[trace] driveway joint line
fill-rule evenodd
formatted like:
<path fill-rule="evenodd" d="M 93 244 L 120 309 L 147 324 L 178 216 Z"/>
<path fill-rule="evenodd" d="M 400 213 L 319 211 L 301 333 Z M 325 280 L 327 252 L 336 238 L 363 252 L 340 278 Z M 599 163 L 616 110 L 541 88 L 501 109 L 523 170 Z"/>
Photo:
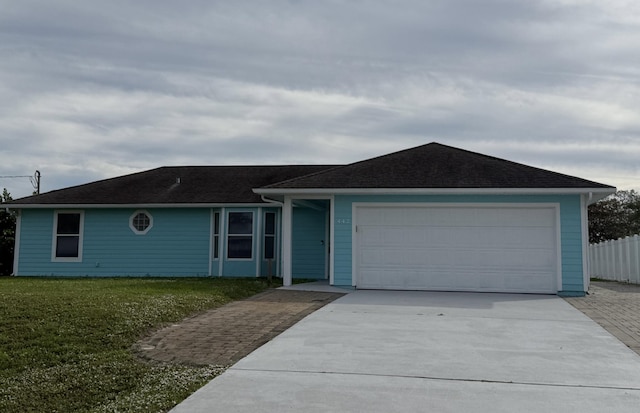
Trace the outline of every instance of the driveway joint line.
<path fill-rule="evenodd" d="M 395 378 L 418 379 L 440 381 L 467 382 L 476 383 L 499 384 L 508 384 L 528 386 L 537 386 L 567 388 L 579 388 L 594 389 L 613 390 L 640 391 L 640 387 L 601 386 L 593 385 L 568 384 L 556 383 L 523 382 L 502 380 L 478 379 L 467 379 L 440 377 L 413 375 L 383 374 L 348 372 L 326 371 L 283 370 L 271 369 L 262 369 L 240 368 L 233 366 L 228 370 L 274 373 L 312 374 L 317 375 L 333 375 L 356 376 L 380 377 Z"/>

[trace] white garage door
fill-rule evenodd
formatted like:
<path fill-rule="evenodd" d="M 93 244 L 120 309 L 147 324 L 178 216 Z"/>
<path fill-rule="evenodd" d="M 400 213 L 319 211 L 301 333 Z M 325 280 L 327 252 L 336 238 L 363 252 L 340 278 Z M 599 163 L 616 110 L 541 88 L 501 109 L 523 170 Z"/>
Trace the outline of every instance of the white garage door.
<path fill-rule="evenodd" d="M 509 292 L 557 293 L 558 258 L 556 212 L 555 207 L 473 206 L 404 206 L 357 206 L 355 212 L 356 232 L 354 245 L 356 284 L 358 288 L 379 289 Z"/>

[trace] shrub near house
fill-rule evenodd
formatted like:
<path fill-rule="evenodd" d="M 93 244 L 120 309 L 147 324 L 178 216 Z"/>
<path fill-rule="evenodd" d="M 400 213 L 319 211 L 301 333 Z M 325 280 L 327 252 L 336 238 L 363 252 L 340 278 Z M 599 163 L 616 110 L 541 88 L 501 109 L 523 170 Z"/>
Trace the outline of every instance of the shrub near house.
<path fill-rule="evenodd" d="M 0 210 L 0 275 L 8 275 L 12 274 L 14 257 L 14 250 L 16 223 L 15 212 L 9 211 L 2 207 Z M 5 187 L 0 198 L 0 203 L 4 203 L 13 200 Z"/>
<path fill-rule="evenodd" d="M 619 191 L 589 206 L 588 210 L 589 216 L 589 241 L 591 244 L 609 240 L 613 240 L 629 236 L 640 234 L 640 195 L 634 190 L 628 191 Z"/>

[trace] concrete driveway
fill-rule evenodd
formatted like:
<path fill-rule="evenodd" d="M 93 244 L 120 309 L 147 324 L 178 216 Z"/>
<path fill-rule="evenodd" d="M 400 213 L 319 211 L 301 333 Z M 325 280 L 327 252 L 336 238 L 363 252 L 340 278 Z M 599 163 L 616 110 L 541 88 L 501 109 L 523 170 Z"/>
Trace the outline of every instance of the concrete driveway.
<path fill-rule="evenodd" d="M 560 298 L 553 296 L 499 294 L 368 291 L 355 291 L 322 308 L 240 361 L 175 408 L 172 412 L 420 412 L 554 412 L 637 412 L 640 405 L 640 357 L 590 319 Z"/>

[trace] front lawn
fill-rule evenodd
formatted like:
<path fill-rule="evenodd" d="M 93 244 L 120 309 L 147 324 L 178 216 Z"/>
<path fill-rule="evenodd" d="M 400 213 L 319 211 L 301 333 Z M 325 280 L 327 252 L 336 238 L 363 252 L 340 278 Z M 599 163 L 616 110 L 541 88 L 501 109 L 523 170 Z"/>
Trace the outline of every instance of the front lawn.
<path fill-rule="evenodd" d="M 177 321 L 192 313 L 220 306 L 230 301 L 251 296 L 267 288 L 266 282 L 254 279 L 57 279 L 0 277 L 0 412 L 165 412 L 223 371 L 220 367 L 196 367 L 172 365 L 151 365 L 138 360 L 131 350 L 132 345 L 145 334 L 167 323 Z"/>

